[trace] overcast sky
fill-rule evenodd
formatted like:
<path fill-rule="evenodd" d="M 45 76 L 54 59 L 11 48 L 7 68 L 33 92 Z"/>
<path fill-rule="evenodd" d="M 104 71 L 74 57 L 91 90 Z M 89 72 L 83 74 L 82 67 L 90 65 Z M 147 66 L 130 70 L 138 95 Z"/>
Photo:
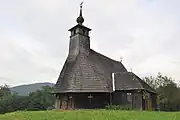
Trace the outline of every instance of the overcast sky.
<path fill-rule="evenodd" d="M 90 34 L 91 40 L 91 48 L 103 54 L 116 60 L 120 60 L 121 55 L 123 58 L 123 63 L 127 69 L 132 71 L 141 77 L 151 75 L 155 75 L 159 72 L 172 77 L 177 81 L 180 80 L 180 18 L 180 0 L 84 0 L 83 15 L 85 20 L 84 25 L 92 29 Z M 59 75 L 68 53 L 69 39 L 69 34 L 68 29 L 76 25 L 76 19 L 79 14 L 79 5 L 82 0 L 0 0 L 0 80 L 0 85 L 7 84 L 11 86 L 39 82 L 51 82 L 55 83 Z"/>

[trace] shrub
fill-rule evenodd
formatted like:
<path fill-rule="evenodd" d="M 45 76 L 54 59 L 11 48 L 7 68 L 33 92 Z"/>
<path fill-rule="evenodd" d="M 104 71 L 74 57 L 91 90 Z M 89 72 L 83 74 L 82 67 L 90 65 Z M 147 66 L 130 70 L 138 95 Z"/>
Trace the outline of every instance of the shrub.
<path fill-rule="evenodd" d="M 132 107 L 129 105 L 107 105 L 106 104 L 105 109 L 110 110 L 132 110 Z"/>

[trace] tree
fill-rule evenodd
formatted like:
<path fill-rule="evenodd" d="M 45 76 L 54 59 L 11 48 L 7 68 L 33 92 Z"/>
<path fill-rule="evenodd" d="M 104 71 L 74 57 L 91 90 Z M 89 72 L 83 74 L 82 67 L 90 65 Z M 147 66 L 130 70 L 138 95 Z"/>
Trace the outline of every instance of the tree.
<path fill-rule="evenodd" d="M 5 86 L 0 86 L 0 99 L 5 96 L 7 96 L 11 94 L 11 90 L 10 90 L 8 85 L 3 85 Z"/>
<path fill-rule="evenodd" d="M 0 101 L 0 113 L 4 113 L 11 112 L 19 110 L 25 110 L 28 105 L 27 96 L 19 96 L 15 94 L 13 95 L 13 94 L 2 98 Z"/>
<path fill-rule="evenodd" d="M 38 90 L 35 92 L 30 93 L 29 96 L 20 96 L 17 94 L 12 93 L 7 85 L 3 86 L 1 86 L 0 91 L 0 113 L 4 113 L 11 112 L 19 110 L 46 110 L 51 107 L 52 109 L 55 101 L 55 95 L 54 97 L 51 93 L 53 89 L 53 87 L 46 86 L 39 90 Z"/>
<path fill-rule="evenodd" d="M 5 86 L 0 86 L 0 113 L 12 112 L 18 110 L 24 110 L 26 107 L 28 103 L 29 102 L 25 100 L 27 100 L 27 97 L 19 96 L 17 94 L 13 93 L 11 93 L 11 90 L 10 90 L 8 85 L 3 85 Z"/>
<path fill-rule="evenodd" d="M 31 110 L 45 110 L 51 107 L 52 108 L 54 104 L 55 100 L 55 95 L 54 97 L 51 93 L 53 89 L 53 88 L 49 86 L 46 86 L 44 87 L 40 90 L 38 90 L 35 92 L 30 93 L 29 96 L 29 105 L 28 109 Z"/>
<path fill-rule="evenodd" d="M 172 83 L 173 82 L 175 81 L 170 77 L 164 76 L 163 77 L 162 73 L 158 73 L 156 77 L 153 76 L 145 77 L 142 79 L 154 89 L 156 89 L 162 86 L 165 86 Z"/>
<path fill-rule="evenodd" d="M 175 111 L 180 110 L 179 107 L 180 109 L 180 95 L 179 97 L 180 91 L 177 85 L 171 77 L 164 76 L 160 73 L 157 73 L 159 74 L 155 77 L 151 76 L 150 77 L 146 77 L 145 76 L 144 81 L 147 83 L 153 88 L 157 91 L 158 94 L 157 98 L 157 102 L 160 106 L 161 111 L 162 110 L 171 111 Z"/>

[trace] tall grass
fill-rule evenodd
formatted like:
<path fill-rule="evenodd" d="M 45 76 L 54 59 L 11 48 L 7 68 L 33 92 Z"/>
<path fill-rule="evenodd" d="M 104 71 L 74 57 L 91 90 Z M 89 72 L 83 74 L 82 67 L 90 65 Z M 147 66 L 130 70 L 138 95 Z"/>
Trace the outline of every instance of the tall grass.
<path fill-rule="evenodd" d="M 29 111 L 15 112 L 2 115 L 0 115 L 0 120 L 180 120 L 180 113 L 178 112 L 162 112 L 144 111 L 130 111 L 112 110 L 83 110 L 65 111 L 58 111 L 55 110 L 51 111 L 37 111 L 31 112 Z"/>

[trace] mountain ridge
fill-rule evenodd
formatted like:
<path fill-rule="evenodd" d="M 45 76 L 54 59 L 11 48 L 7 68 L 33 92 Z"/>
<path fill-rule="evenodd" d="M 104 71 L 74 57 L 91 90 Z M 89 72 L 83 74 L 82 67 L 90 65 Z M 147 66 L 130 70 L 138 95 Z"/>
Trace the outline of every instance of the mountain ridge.
<path fill-rule="evenodd" d="M 10 87 L 11 92 L 19 93 L 18 94 L 18 95 L 23 96 L 27 96 L 30 94 L 28 93 L 34 92 L 40 89 L 44 86 L 51 86 L 51 87 L 55 85 L 54 83 L 46 82 L 43 82 L 39 83 L 25 84 L 16 86 Z"/>

